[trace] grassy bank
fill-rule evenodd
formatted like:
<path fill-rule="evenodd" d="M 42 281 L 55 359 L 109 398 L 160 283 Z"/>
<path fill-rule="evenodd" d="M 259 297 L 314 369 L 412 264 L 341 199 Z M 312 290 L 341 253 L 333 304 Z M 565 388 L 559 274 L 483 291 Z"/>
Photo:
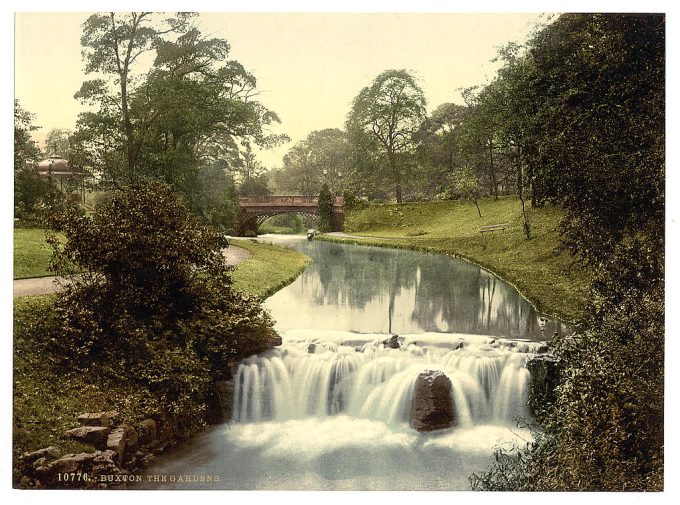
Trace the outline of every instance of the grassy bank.
<path fill-rule="evenodd" d="M 273 234 L 302 235 L 306 233 L 305 229 L 296 229 L 292 227 L 272 225 L 268 223 L 263 223 L 258 230 L 258 234 Z"/>
<path fill-rule="evenodd" d="M 236 266 L 232 276 L 234 280 L 234 288 L 243 292 L 265 298 L 284 287 L 291 282 L 303 271 L 309 260 L 307 256 L 292 250 L 248 240 L 232 240 L 233 245 L 243 248 L 251 252 L 252 256 L 246 261 Z"/>
<path fill-rule="evenodd" d="M 144 418 L 153 407 L 155 399 L 149 398 L 143 390 L 134 386 L 108 380 L 104 377 L 77 373 L 71 374 L 57 367 L 51 353 L 49 343 L 55 332 L 54 294 L 19 298 L 14 299 L 14 455 L 53 445 L 63 453 L 94 449 L 63 437 L 63 432 L 77 425 L 75 417 L 83 412 L 117 410 L 125 422 L 134 423 Z M 234 241 L 234 245 L 245 248 L 252 253 L 252 257 L 238 265 L 233 273 L 235 288 L 262 297 L 269 295 L 293 280 L 303 270 L 309 259 L 298 252 L 273 246 L 246 241 Z"/>
<path fill-rule="evenodd" d="M 45 242 L 45 230 L 42 228 L 19 228 L 14 230 L 14 279 L 49 276 L 53 274 L 47 268 L 52 252 L 51 247 Z"/>
<path fill-rule="evenodd" d="M 363 238 L 343 238 L 323 236 L 326 240 L 347 241 L 361 244 L 422 250 L 461 257 L 481 265 L 517 287 L 520 292 L 541 310 L 568 320 L 575 320 L 580 316 L 586 299 L 591 276 L 580 267 L 567 252 L 561 251 L 557 226 L 563 214 L 560 208 L 550 207 L 528 210 L 532 231 L 532 240 L 525 240 L 519 202 L 516 198 L 507 197 L 498 200 L 486 199 L 479 202 L 482 214 L 480 219 L 473 204 L 465 201 L 430 202 L 396 205 L 373 205 L 361 210 L 348 213 L 345 222 L 345 232 Z M 480 226 L 509 223 L 508 230 L 481 234 Z"/>

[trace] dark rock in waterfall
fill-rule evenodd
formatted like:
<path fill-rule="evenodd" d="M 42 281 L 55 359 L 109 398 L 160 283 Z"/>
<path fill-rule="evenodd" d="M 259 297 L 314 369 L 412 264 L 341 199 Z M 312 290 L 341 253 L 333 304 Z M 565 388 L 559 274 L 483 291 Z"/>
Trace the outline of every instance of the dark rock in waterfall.
<path fill-rule="evenodd" d="M 455 422 L 455 412 L 452 394 L 452 385 L 450 379 L 439 370 L 429 370 L 420 373 L 416 381 L 410 420 L 410 426 L 420 432 L 428 432 L 452 428 Z"/>
<path fill-rule="evenodd" d="M 534 357 L 527 362 L 527 368 L 531 374 L 531 380 L 528 405 L 536 419 L 540 421 L 548 409 L 555 399 L 555 388 L 559 379 L 559 360 L 551 354 L 542 354 Z"/>
<path fill-rule="evenodd" d="M 215 382 L 215 390 L 218 402 L 219 410 L 219 417 L 218 421 L 226 421 L 232 418 L 232 414 L 234 390 L 234 380 L 224 380 Z"/>
<path fill-rule="evenodd" d="M 383 343 L 384 347 L 394 349 L 398 349 L 402 346 L 399 342 L 399 336 L 395 334 L 391 336 L 391 338 L 384 340 Z"/>
<path fill-rule="evenodd" d="M 315 343 L 311 343 L 308 345 L 307 352 L 310 353 L 315 353 L 316 347 L 317 347 Z"/>

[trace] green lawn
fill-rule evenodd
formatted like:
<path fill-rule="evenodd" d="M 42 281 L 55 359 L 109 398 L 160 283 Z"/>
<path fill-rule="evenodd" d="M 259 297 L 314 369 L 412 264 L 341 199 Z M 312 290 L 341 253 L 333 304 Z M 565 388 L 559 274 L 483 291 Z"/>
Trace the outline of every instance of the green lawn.
<path fill-rule="evenodd" d="M 238 290 L 264 298 L 279 290 L 294 280 L 304 269 L 309 260 L 307 256 L 292 250 L 247 240 L 231 240 L 232 244 L 246 249 L 252 253 L 252 257 L 236 266 L 232 276 L 234 280 L 234 287 Z"/>
<path fill-rule="evenodd" d="M 285 286 L 293 280 L 302 272 L 309 259 L 300 253 L 291 250 L 245 240 L 234 240 L 233 243 L 250 251 L 253 255 L 250 259 L 236 267 L 233 276 L 236 289 L 265 298 Z M 14 278 L 16 279 L 54 275 L 46 269 L 51 256 L 51 249 L 45 241 L 45 230 L 37 228 L 14 230 Z"/>
<path fill-rule="evenodd" d="M 14 278 L 16 279 L 54 275 L 47 268 L 52 252 L 51 247 L 45 242 L 45 230 L 41 228 L 22 228 L 14 230 Z"/>
<path fill-rule="evenodd" d="M 260 226 L 258 230 L 258 234 L 294 234 L 301 235 L 306 233 L 305 229 L 299 230 L 294 229 L 296 228 L 291 227 L 272 225 L 265 222 Z"/>
<path fill-rule="evenodd" d="M 396 205 L 372 205 L 365 209 L 348 213 L 345 222 L 345 233 L 372 237 L 364 239 L 342 239 L 321 237 L 325 239 L 350 241 L 364 244 L 425 250 L 464 258 L 483 266 L 514 285 L 541 310 L 569 320 L 575 320 L 580 316 L 587 296 L 591 275 L 580 267 L 567 252 L 560 251 L 557 227 L 563 214 L 562 209 L 548 206 L 540 209 L 528 208 L 533 238 L 527 241 L 523 234 L 520 204 L 516 198 L 506 197 L 498 200 L 486 199 L 479 202 L 482 214 L 480 219 L 473 204 L 467 201 L 430 202 Z M 481 234 L 479 230 L 482 225 L 509 223 L 508 230 Z"/>

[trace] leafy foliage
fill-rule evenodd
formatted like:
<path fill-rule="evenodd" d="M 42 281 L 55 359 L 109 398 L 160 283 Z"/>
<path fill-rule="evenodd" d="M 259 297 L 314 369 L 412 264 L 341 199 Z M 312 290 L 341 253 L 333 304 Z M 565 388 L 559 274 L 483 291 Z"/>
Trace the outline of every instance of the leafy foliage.
<path fill-rule="evenodd" d="M 295 144 L 283 158 L 283 167 L 279 170 L 273 171 L 271 178 L 277 190 L 283 193 L 291 193 L 311 196 L 316 194 L 320 191 L 322 182 L 327 181 L 334 191 L 338 191 L 342 183 L 349 174 L 349 151 L 350 147 L 346 133 L 338 129 L 329 128 L 323 130 L 313 131 L 303 140 Z"/>
<path fill-rule="evenodd" d="M 385 156 L 390 171 L 389 176 L 394 187 L 394 193 L 397 203 L 402 202 L 402 182 L 403 168 L 400 163 L 399 155 L 406 153 L 414 146 L 414 137 L 425 115 L 426 101 L 424 94 L 414 77 L 405 70 L 386 70 L 374 79 L 370 86 L 363 88 L 355 98 L 347 118 L 347 129 L 353 142 L 358 144 L 369 142 L 376 144 Z"/>
<path fill-rule="evenodd" d="M 94 110 L 80 115 L 77 130 L 72 137 L 74 154 L 81 163 L 100 173 L 104 184 L 121 189 L 142 179 L 161 180 L 183 195 L 192 211 L 224 229 L 232 227 L 236 195 L 232 189 L 238 176 L 248 182 L 251 165 L 248 158 L 251 143 L 267 149 L 287 140 L 287 136 L 274 134 L 268 129 L 280 119 L 255 99 L 257 79 L 238 62 L 229 58 L 230 45 L 224 39 L 204 37 L 192 23 L 195 14 L 185 13 L 162 17 L 148 12 L 93 14 L 84 25 L 82 42 L 86 73 L 96 73 L 95 79 L 84 82 L 76 97 Z M 206 190 L 205 181 L 210 179 L 223 197 Z M 143 65 L 154 55 L 152 66 Z"/>
<path fill-rule="evenodd" d="M 124 192 L 118 192 L 91 217 L 85 217 L 71 207 L 53 215 L 50 224 L 53 230 L 62 232 L 68 240 L 62 247 L 53 236 L 54 257 L 53 266 L 59 275 L 67 275 L 79 269 L 87 273 L 72 277 L 55 304 L 61 326 L 61 336 L 52 342 L 65 367 L 96 368 L 111 377 L 120 377 L 154 393 L 169 412 L 193 422 L 200 419 L 200 404 L 209 395 L 208 386 L 212 381 L 228 375 L 227 360 L 248 355 L 271 346 L 276 337 L 269 318 L 257 300 L 232 291 L 230 272 L 221 252 L 229 244 L 222 235 L 201 225 L 165 184 L 143 183 Z"/>
<path fill-rule="evenodd" d="M 484 489 L 543 490 L 663 490 L 664 280 L 664 19 L 663 15 L 568 14 L 540 32 L 531 43 L 529 54 L 537 73 L 527 83 L 529 95 L 543 97 L 531 122 L 524 160 L 532 166 L 532 181 L 536 200 L 562 203 L 567 213 L 561 225 L 563 238 L 570 250 L 596 269 L 587 319 L 588 331 L 574 338 L 556 342 L 555 354 L 561 363 L 560 378 L 553 405 L 549 405 L 543 423 L 544 432 L 536 444 L 512 456 L 505 453 L 488 473 L 473 478 L 473 486 Z"/>
<path fill-rule="evenodd" d="M 34 166 L 40 159 L 41 153 L 39 147 L 31 137 L 31 133 L 40 127 L 33 125 L 34 115 L 22 108 L 19 102 L 15 99 L 14 104 L 14 195 L 15 217 L 31 220 L 37 217 L 40 202 L 51 197 L 53 192 L 49 182 L 35 173 Z"/>

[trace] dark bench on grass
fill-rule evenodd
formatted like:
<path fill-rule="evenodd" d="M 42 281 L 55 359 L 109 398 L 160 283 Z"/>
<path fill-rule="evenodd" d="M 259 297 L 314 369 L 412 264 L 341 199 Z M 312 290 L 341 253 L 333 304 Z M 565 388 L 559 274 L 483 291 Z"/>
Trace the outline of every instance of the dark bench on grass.
<path fill-rule="evenodd" d="M 508 222 L 503 224 L 497 224 L 485 226 L 480 227 L 480 233 L 490 232 L 494 232 L 500 230 L 505 230 L 509 226 Z"/>

